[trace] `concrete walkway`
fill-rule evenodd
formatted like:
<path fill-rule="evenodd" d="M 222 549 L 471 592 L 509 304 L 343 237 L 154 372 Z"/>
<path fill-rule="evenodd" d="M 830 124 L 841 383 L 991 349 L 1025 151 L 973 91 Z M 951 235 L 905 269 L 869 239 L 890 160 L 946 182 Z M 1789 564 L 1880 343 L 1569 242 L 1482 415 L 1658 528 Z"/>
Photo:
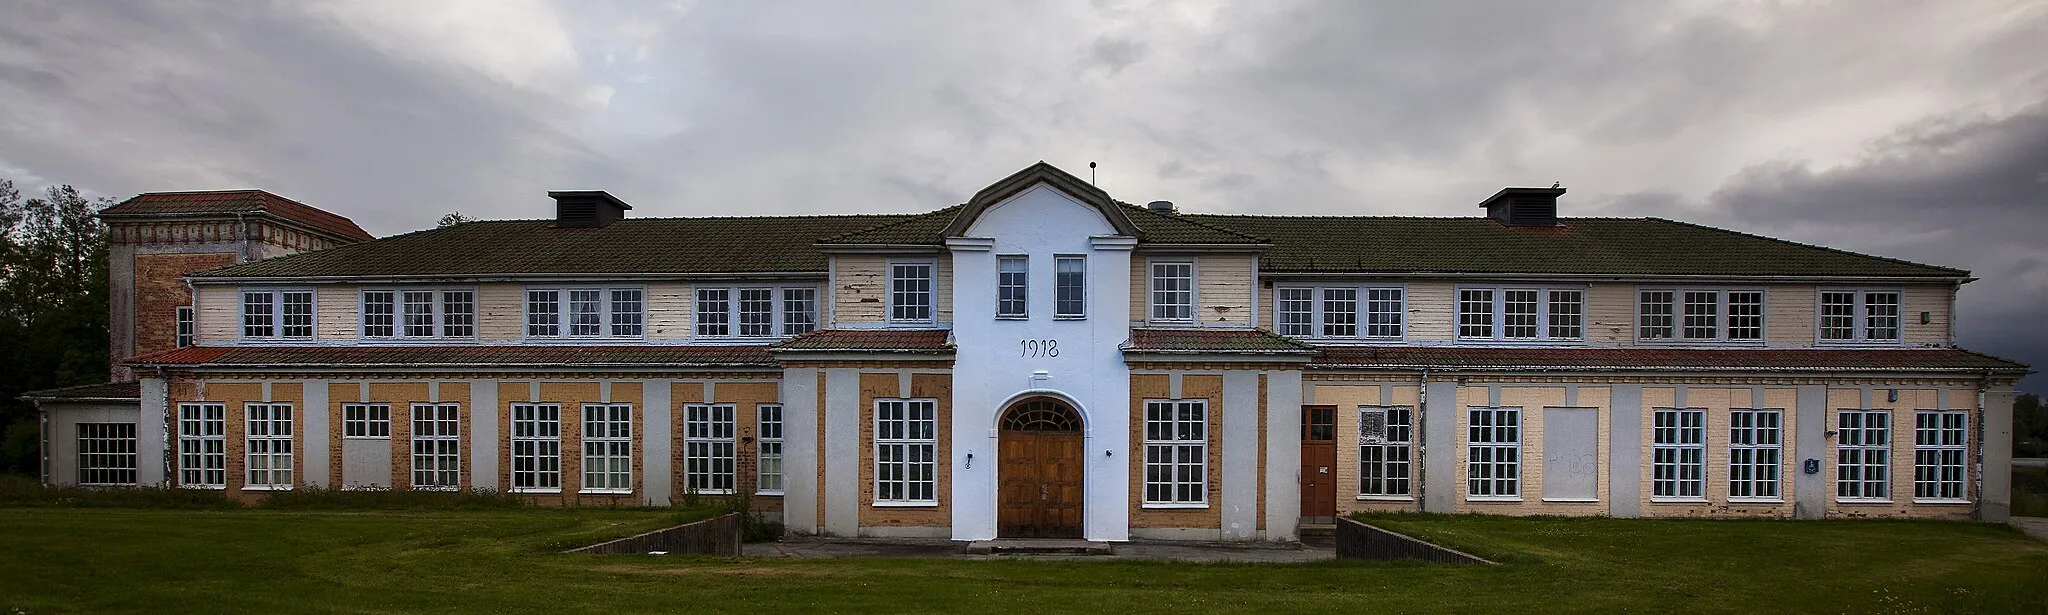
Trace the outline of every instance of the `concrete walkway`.
<path fill-rule="evenodd" d="M 2029 535 L 2039 540 L 2048 541 L 2048 518 L 2040 517 L 2013 517 L 2010 522 Z"/>
<path fill-rule="evenodd" d="M 1298 563 L 1335 559 L 1334 548 L 1329 546 L 1263 543 L 1229 543 L 1162 541 L 1134 541 L 1110 544 L 1110 553 L 1106 555 L 1002 554 L 969 554 L 968 543 L 941 539 L 848 539 L 807 537 L 787 539 L 772 543 L 755 543 L 744 545 L 743 554 L 748 557 L 803 558 L 869 557 L 878 558 L 950 558 L 984 560 L 1021 559 L 1074 561 L 1103 560 L 1165 560 L 1199 562 Z"/>

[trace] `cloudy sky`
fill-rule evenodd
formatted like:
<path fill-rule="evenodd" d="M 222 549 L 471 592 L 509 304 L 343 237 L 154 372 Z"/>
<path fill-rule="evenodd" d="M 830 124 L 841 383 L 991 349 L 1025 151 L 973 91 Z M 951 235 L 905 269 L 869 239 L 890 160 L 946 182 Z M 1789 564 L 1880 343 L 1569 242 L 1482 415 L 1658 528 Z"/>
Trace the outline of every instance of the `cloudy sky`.
<path fill-rule="evenodd" d="M 929 210 L 958 202 L 984 184 L 1041 158 L 1083 174 L 1089 161 L 1101 162 L 1100 184 L 1125 201 L 1167 199 L 1201 212 L 1474 215 L 1476 201 L 1503 185 L 1566 184 L 1565 215 L 1663 216 L 1971 270 L 1984 280 L 1965 286 L 1960 327 L 1964 345 L 2048 367 L 2048 63 L 2048 2 L 1942 1 L 1543 2 L 1142 1 L 1002 2 L 655 2 L 542 0 L 117 2 L 0 1 L 0 175 L 27 187 L 60 182 L 119 199 L 141 191 L 260 187 L 343 213 L 379 235 L 421 228 L 449 210 L 484 217 L 546 217 L 546 189 L 605 188 L 635 205 L 634 216 Z"/>

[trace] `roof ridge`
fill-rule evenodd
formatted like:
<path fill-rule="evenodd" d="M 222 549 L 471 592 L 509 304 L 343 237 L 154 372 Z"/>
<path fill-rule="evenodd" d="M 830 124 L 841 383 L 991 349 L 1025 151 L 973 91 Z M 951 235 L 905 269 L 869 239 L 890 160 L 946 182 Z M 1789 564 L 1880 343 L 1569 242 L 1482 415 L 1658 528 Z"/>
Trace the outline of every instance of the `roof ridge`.
<path fill-rule="evenodd" d="M 1757 234 L 1659 217 L 1647 217 L 1643 219 L 1698 229 L 1708 230 L 1733 235 L 1787 244 L 1845 255 L 1878 260 L 1887 262 L 1931 269 L 1955 272 L 1964 276 L 1970 276 L 1970 271 L 1888 257 L 1863 253 Z"/>

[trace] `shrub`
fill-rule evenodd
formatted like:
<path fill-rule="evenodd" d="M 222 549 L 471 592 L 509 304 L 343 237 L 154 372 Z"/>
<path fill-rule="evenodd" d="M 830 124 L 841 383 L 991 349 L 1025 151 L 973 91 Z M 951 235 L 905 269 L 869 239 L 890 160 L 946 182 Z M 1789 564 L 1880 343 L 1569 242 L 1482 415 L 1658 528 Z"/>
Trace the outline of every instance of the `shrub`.
<path fill-rule="evenodd" d="M 172 488 L 154 486 L 126 487 L 46 487 L 34 478 L 15 475 L 0 476 L 0 506 L 15 507 L 159 508 L 164 509 L 219 509 L 238 508 L 242 504 L 219 490 Z"/>
<path fill-rule="evenodd" d="M 384 488 L 356 489 L 334 489 L 303 485 L 293 490 L 272 493 L 258 505 L 265 508 L 297 510 L 467 510 L 525 508 L 533 505 L 518 495 L 487 489 L 444 491 L 395 490 Z"/>

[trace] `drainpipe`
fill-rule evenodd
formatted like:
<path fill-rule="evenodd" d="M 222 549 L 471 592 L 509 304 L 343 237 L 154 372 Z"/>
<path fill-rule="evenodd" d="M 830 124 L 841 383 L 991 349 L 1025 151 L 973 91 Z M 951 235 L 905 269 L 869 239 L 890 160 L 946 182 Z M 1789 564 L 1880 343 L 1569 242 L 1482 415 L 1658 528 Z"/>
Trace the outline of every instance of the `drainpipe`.
<path fill-rule="evenodd" d="M 1984 420 L 1990 377 L 1990 372 L 1980 375 L 1975 413 L 1972 423 L 1978 426 L 1977 435 L 1972 447 L 1974 471 L 1972 483 L 1973 518 L 1983 520 L 1983 506 L 1984 488 L 1983 484 L 1984 460 L 1983 456 L 1984 446 L 1984 434 L 1988 431 L 1985 427 Z"/>
<path fill-rule="evenodd" d="M 161 486 L 170 487 L 176 484 L 174 477 L 174 461 L 176 453 L 173 446 L 174 440 L 172 429 L 176 427 L 172 417 L 173 410 L 170 405 L 171 400 L 168 376 L 165 368 L 160 365 L 155 367 L 156 376 L 163 381 L 161 397 L 163 411 L 160 416 L 163 427 L 160 437 L 162 474 Z"/>
<path fill-rule="evenodd" d="M 1418 404 L 1417 420 L 1411 419 L 1412 426 L 1416 433 L 1413 438 L 1415 453 L 1413 461 L 1414 471 L 1411 477 L 1411 484 L 1415 486 L 1415 495 L 1417 512 L 1426 512 L 1426 478 L 1427 414 L 1430 410 L 1427 403 L 1427 387 L 1429 383 L 1429 367 L 1424 367 L 1419 377 Z"/>
<path fill-rule="evenodd" d="M 42 407 L 40 402 L 37 403 L 39 426 L 39 439 L 38 443 L 39 455 L 39 472 L 41 484 L 46 487 L 51 486 L 51 463 L 50 446 L 52 435 L 48 411 Z"/>

